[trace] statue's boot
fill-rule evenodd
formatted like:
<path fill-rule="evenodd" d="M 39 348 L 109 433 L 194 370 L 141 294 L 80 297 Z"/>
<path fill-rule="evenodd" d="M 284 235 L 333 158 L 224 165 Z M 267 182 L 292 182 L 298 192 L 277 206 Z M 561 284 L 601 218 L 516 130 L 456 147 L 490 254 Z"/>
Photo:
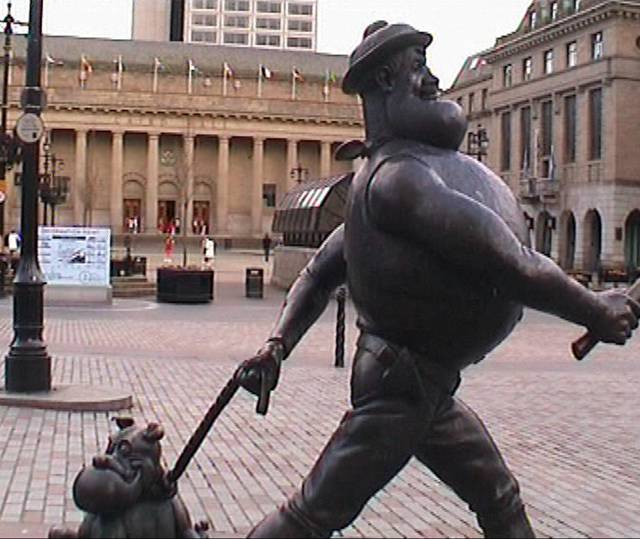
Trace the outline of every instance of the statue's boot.
<path fill-rule="evenodd" d="M 522 504 L 517 508 L 501 514 L 485 515 L 478 515 L 478 522 L 486 538 L 499 539 L 505 538 L 522 539 L 526 539 L 535 538 L 535 534 L 527 515 L 524 506 Z"/>
<path fill-rule="evenodd" d="M 248 536 L 249 538 L 262 539 L 280 538 L 283 539 L 314 539 L 329 538 L 332 532 L 323 531 L 318 529 L 292 508 L 291 502 L 279 507 L 279 510 L 272 513 L 266 517 L 257 525 L 252 529 Z"/>

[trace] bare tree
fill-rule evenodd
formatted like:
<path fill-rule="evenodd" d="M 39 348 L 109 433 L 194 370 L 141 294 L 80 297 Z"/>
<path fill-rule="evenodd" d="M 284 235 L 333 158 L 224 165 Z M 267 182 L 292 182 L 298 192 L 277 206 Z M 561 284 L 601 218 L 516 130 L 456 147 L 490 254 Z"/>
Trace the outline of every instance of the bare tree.
<path fill-rule="evenodd" d="M 187 240 L 187 233 L 188 227 L 192 224 L 187 221 L 188 208 L 193 196 L 194 160 L 188 156 L 184 144 L 178 146 L 175 151 L 175 160 L 173 166 L 173 173 L 178 191 L 179 200 L 177 201 L 181 211 L 180 217 L 182 226 L 181 228 L 183 259 L 183 267 L 187 266 L 188 257 Z"/>

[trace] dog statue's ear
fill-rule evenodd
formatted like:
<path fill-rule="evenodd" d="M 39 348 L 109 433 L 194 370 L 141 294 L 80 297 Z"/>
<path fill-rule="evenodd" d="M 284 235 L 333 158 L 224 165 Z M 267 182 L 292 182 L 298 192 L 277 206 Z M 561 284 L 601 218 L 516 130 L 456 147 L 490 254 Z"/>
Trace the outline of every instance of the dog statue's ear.
<path fill-rule="evenodd" d="M 122 430 L 127 428 L 133 426 L 135 422 L 133 418 L 131 417 L 115 417 L 113 419 L 118 427 L 118 428 Z"/>
<path fill-rule="evenodd" d="M 149 423 L 143 435 L 146 440 L 150 442 L 155 442 L 161 440 L 164 436 L 164 430 L 162 426 L 156 423 Z"/>

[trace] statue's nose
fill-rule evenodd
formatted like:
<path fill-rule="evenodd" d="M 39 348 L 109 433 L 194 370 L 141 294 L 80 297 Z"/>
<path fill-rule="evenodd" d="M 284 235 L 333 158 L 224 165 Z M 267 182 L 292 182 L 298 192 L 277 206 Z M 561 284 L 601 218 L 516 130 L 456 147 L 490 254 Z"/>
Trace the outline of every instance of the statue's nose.
<path fill-rule="evenodd" d="M 111 468 L 110 464 L 111 458 L 105 455 L 97 455 L 99 456 L 94 456 L 92 462 L 93 466 L 98 469 L 102 469 Z"/>

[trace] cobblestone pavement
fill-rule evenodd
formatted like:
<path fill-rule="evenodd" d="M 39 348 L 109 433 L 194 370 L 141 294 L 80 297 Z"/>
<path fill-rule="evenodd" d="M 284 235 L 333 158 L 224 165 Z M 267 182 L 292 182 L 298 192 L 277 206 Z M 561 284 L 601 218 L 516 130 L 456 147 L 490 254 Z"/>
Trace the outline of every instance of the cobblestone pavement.
<path fill-rule="evenodd" d="M 581 365 L 570 358 L 568 343 L 581 333 L 579 327 L 530 311 L 512 337 L 484 363 L 468 370 L 459 395 L 482 416 L 519 479 L 537 534 L 549 537 L 640 537 L 640 396 L 640 338 L 624 348 L 601 346 Z M 163 445 L 167 462 L 170 466 L 237 364 L 255 351 L 269 331 L 282 299 L 282 293 L 268 288 L 265 300 L 243 299 L 240 272 L 235 279 L 230 265 L 228 276 L 217 285 L 216 301 L 206 306 L 172 306 L 137 300 L 119 300 L 110 308 L 49 308 L 46 313 L 46 339 L 54 361 L 54 383 L 82 383 L 130 388 L 135 398 L 131 412 L 138 422 L 159 421 L 167 432 Z M 180 482 L 180 490 L 195 520 L 208 519 L 216 536 L 241 536 L 298 486 L 348 406 L 348 369 L 333 369 L 335 310 L 334 303 L 287 362 L 267 418 L 254 415 L 254 399 L 241 391 L 226 409 Z M 71 500 L 71 483 L 83 464 L 104 448 L 113 413 L 72 413 L 0 407 L 0 536 L 14 536 L 23 530 L 36 535 L 55 523 L 77 524 L 82 517 Z M 454 495 L 414 461 L 372 501 L 353 525 L 341 534 L 347 537 L 480 536 L 472 515 Z M 0 300 L 0 344 L 7 350 L 12 335 L 10 299 Z M 354 349 L 353 311 L 348 308 L 348 348 Z"/>

